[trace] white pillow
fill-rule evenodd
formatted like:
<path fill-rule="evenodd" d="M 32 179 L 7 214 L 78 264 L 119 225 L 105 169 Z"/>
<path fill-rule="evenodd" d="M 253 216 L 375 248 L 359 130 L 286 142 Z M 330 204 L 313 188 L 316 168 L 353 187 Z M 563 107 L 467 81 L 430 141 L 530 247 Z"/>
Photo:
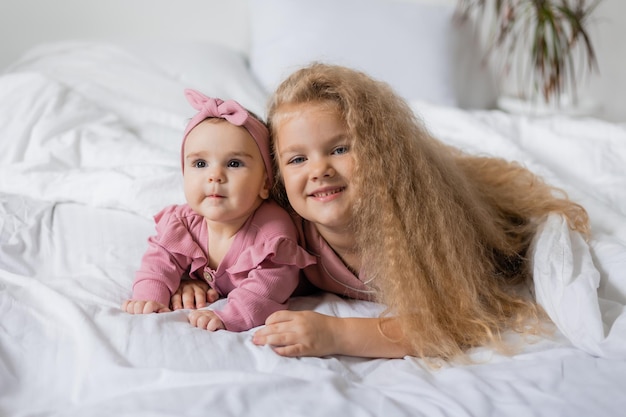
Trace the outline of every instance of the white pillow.
<path fill-rule="evenodd" d="M 253 72 L 268 92 L 273 91 L 284 78 L 295 70 L 313 61 L 320 61 L 344 65 L 365 71 L 372 76 L 388 83 L 407 100 L 418 99 L 444 105 L 457 105 L 454 83 L 454 51 L 456 46 L 455 29 L 452 20 L 453 4 L 420 3 L 391 0 L 249 0 L 251 25 L 250 65 Z"/>
<path fill-rule="evenodd" d="M 133 42 L 129 41 L 124 43 L 125 48 L 134 54 L 150 61 L 169 76 L 177 80 L 187 88 L 194 88 L 208 95 L 226 100 L 233 99 L 258 115 L 264 117 L 267 95 L 251 72 L 244 54 L 230 47 L 210 42 L 168 41 L 159 41 L 150 40 Z M 187 112 L 193 111 L 184 98 L 182 88 L 175 98 L 181 102 Z"/>

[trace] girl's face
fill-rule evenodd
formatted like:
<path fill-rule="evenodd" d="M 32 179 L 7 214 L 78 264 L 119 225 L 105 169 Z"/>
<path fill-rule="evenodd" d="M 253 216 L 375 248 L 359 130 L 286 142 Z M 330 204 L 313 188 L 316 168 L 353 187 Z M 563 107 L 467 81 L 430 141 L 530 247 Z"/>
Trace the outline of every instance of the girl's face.
<path fill-rule="evenodd" d="M 259 150 L 254 140 L 245 128 L 232 125 L 228 121 L 208 119 L 199 124 L 188 134 L 184 148 L 184 190 L 186 199 L 191 208 L 210 222 L 229 223 L 243 223 L 269 195 L 265 167 Z"/>
<path fill-rule="evenodd" d="M 350 183 L 353 167 L 353 161 L 350 152 L 351 141 L 347 134 L 346 126 L 332 106 L 309 103 L 305 105 L 293 105 L 281 110 L 276 127 L 276 148 L 280 171 L 289 201 L 294 210 L 305 219 L 314 223 L 319 230 L 325 229 L 336 232 L 346 230 L 350 225 L 352 197 Z"/>

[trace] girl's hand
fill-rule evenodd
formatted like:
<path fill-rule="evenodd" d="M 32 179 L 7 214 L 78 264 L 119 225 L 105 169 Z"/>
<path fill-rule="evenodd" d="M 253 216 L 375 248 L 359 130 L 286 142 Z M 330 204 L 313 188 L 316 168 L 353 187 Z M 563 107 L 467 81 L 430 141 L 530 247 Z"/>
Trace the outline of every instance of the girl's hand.
<path fill-rule="evenodd" d="M 339 330 L 341 323 L 341 319 L 310 311 L 291 311 L 283 310 L 271 314 L 265 322 L 266 326 L 258 330 L 253 337 L 253 343 L 257 345 L 271 345 L 276 353 L 283 356 L 293 357 L 304 356 L 323 356 L 341 353 L 341 344 L 338 340 Z"/>
<path fill-rule="evenodd" d="M 219 295 L 216 290 L 212 289 L 206 282 L 194 279 L 182 279 L 178 289 L 171 297 L 172 310 L 187 309 L 196 309 L 204 307 L 211 303 L 215 302 L 219 299 Z"/>
<path fill-rule="evenodd" d="M 162 304 L 155 301 L 137 300 L 126 300 L 122 306 L 122 310 L 128 313 L 133 314 L 142 314 L 157 313 L 170 312 L 171 310 L 166 306 Z"/>
<path fill-rule="evenodd" d="M 393 318 L 388 318 L 381 322 L 381 318 L 362 318 L 354 317 L 342 318 L 324 315 L 311 311 L 279 311 L 269 316 L 266 322 L 266 326 L 258 330 L 253 337 L 253 342 L 257 345 L 271 345 L 275 352 L 283 356 L 295 357 L 300 356 L 324 356 L 336 354 L 374 358 L 401 358 L 412 353 L 412 349 L 404 344 L 401 330 L 397 321 Z"/>
<path fill-rule="evenodd" d="M 210 310 L 198 310 L 192 311 L 189 315 L 189 321 L 193 326 L 211 331 L 215 331 L 221 329 L 225 329 L 225 325 L 216 313 Z"/>

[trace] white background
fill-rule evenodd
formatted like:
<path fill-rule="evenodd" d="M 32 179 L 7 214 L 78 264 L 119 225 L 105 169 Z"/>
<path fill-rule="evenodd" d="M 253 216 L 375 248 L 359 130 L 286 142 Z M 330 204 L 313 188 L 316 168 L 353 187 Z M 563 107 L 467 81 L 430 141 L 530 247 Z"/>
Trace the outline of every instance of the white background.
<path fill-rule="evenodd" d="M 246 0 L 108 0 L 104 1 L 86 0 L 0 0 L 0 69 L 19 57 L 21 52 L 32 45 L 45 41 L 75 39 L 119 40 L 130 39 L 156 39 L 209 40 L 218 42 L 246 52 L 249 46 L 248 13 Z M 607 120 L 626 123 L 626 73 L 624 69 L 626 65 L 626 0 L 604 0 L 593 16 L 592 39 L 595 46 L 601 72 L 580 86 L 580 90 L 599 103 L 601 107 L 599 116 Z M 455 0 L 409 0 L 453 3 Z"/>

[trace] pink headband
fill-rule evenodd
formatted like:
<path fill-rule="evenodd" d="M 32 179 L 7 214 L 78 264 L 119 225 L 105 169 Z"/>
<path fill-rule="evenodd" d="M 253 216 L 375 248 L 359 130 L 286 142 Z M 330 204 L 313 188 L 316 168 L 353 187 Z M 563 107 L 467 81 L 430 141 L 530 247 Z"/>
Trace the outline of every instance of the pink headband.
<path fill-rule="evenodd" d="M 181 161 L 184 172 L 184 147 L 186 139 L 190 131 L 205 119 L 210 118 L 221 118 L 226 120 L 236 126 L 242 126 L 248 131 L 255 141 L 260 151 L 265 167 L 269 182 L 270 188 L 273 183 L 273 175 L 272 162 L 270 154 L 269 136 L 269 132 L 266 126 L 249 113 L 246 109 L 234 100 L 230 100 L 224 101 L 218 98 L 210 98 L 199 92 L 191 89 L 185 89 L 184 93 L 188 101 L 198 112 L 190 121 L 185 130 L 181 150 Z"/>

